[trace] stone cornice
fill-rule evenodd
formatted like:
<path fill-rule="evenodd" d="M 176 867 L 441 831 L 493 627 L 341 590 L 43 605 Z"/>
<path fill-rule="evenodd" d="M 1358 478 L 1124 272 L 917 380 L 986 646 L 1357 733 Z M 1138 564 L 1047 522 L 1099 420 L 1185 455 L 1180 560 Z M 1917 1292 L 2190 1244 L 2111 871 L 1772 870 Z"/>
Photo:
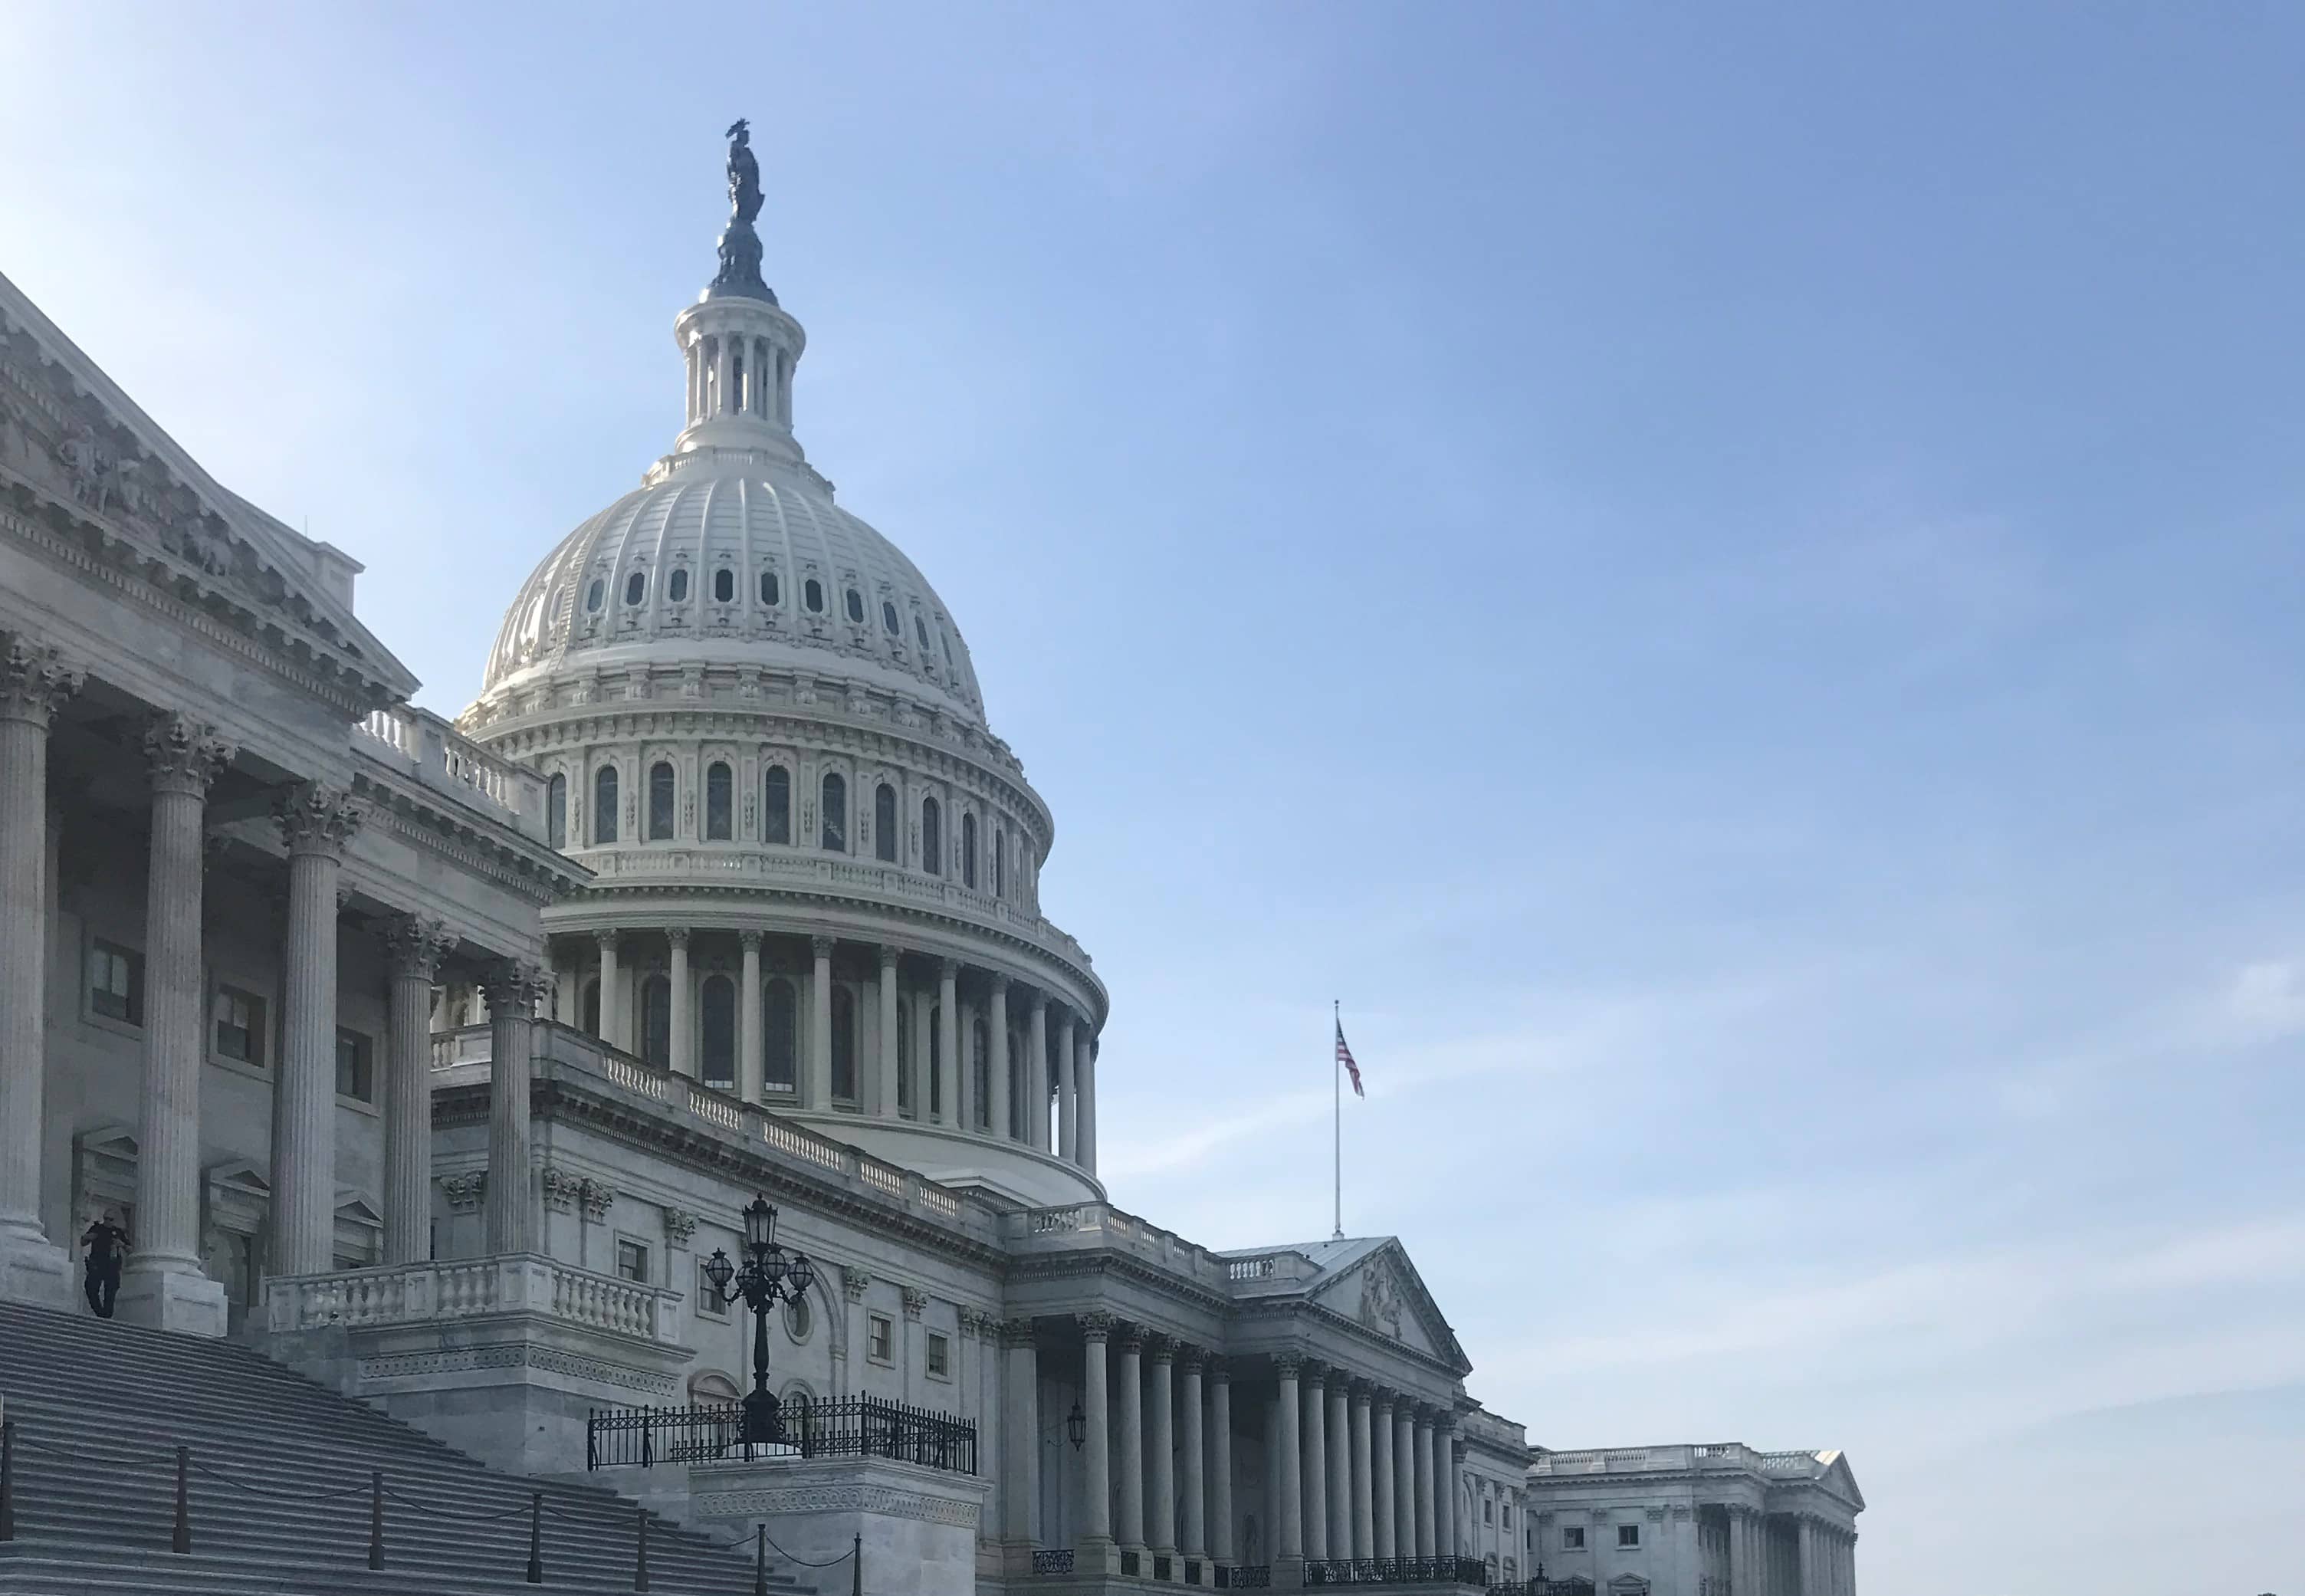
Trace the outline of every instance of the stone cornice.
<path fill-rule="evenodd" d="M 461 870 L 501 886 L 539 907 L 557 902 L 591 879 L 589 873 L 557 852 L 457 805 L 443 802 L 420 783 L 405 778 L 377 761 L 355 761 L 352 770 L 353 794 L 368 803 L 366 825 L 448 861 Z"/>

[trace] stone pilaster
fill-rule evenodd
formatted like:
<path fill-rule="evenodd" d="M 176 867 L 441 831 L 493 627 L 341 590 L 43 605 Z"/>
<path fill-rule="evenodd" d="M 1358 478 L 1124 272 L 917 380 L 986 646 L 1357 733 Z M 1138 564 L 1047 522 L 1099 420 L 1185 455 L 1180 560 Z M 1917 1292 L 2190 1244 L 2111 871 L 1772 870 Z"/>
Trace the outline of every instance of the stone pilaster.
<path fill-rule="evenodd" d="M 82 685 L 84 674 L 55 649 L 11 635 L 0 649 L 0 1297 L 62 1306 L 71 1299 L 71 1235 L 50 1241 L 40 1218 L 42 1138 L 44 1131 L 46 955 L 48 913 L 45 896 L 47 837 L 47 779 L 48 734 L 55 710 Z"/>
<path fill-rule="evenodd" d="M 1156 1555 L 1174 1554 L 1178 1545 L 1175 1467 L 1173 1363 L 1176 1350 L 1173 1341 L 1161 1337 L 1151 1347 L 1150 1389 L 1146 1399 L 1151 1429 L 1148 1449 L 1151 1472 L 1146 1533 L 1149 1549 Z"/>
<path fill-rule="evenodd" d="M 386 934 L 389 981 L 387 1054 L 383 1085 L 385 1170 L 384 1251 L 387 1265 L 421 1261 L 430 1256 L 431 1160 L 430 1023 L 431 988 L 440 955 L 451 940 L 444 921 L 409 917 L 396 923 Z"/>
<path fill-rule="evenodd" d="M 121 1290 L 119 1312 L 132 1322 L 211 1336 L 225 1332 L 225 1289 L 201 1273 L 199 1250 L 200 1086 L 206 1044 L 201 913 L 205 805 L 209 785 L 238 751 L 210 726 L 179 715 L 156 718 L 143 736 L 152 794 L 146 931 L 145 1058 L 133 1245 Z"/>
<path fill-rule="evenodd" d="M 506 959 L 491 971 L 486 988 L 490 1025 L 490 1127 L 486 1205 L 486 1243 L 490 1254 L 536 1251 L 536 1231 L 530 1170 L 531 1126 L 529 1097 L 532 1064 L 533 1011 L 541 989 L 540 973 L 534 965 Z"/>
<path fill-rule="evenodd" d="M 327 1272 L 334 1265 L 337 949 L 336 893 L 344 846 L 362 819 L 362 808 L 343 791 L 305 783 L 276 801 L 275 812 L 288 854 L 287 924 L 283 950 L 282 1049 L 274 1074 L 271 1169 L 270 1274 L 285 1277 Z"/>

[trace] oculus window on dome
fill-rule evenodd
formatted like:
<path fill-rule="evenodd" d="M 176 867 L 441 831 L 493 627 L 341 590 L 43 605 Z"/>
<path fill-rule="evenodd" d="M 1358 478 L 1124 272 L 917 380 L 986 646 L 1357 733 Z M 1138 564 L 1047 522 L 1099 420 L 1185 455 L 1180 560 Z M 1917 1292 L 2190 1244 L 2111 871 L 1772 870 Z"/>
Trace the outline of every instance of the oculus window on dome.
<path fill-rule="evenodd" d="M 812 577 L 806 580 L 804 585 L 804 601 L 806 608 L 812 613 L 822 613 L 825 607 L 823 586 L 819 580 Z"/>
<path fill-rule="evenodd" d="M 884 599 L 881 607 L 884 630 L 890 637 L 901 637 L 900 623 L 894 603 Z"/>
<path fill-rule="evenodd" d="M 864 622 L 865 615 L 863 600 L 861 593 L 853 587 L 846 590 L 845 598 L 847 615 L 851 623 L 860 624 Z"/>
<path fill-rule="evenodd" d="M 625 602 L 627 607 L 636 607 L 642 603 L 645 595 L 647 583 L 645 572 L 635 571 L 628 576 L 625 588 Z"/>
<path fill-rule="evenodd" d="M 733 601 L 735 588 L 734 571 L 726 566 L 715 570 L 713 581 L 713 595 L 715 602 L 728 603 Z"/>
<path fill-rule="evenodd" d="M 678 603 L 686 600 L 688 586 L 688 572 L 684 568 L 676 568 L 672 573 L 669 579 L 668 597 L 671 602 Z"/>
<path fill-rule="evenodd" d="M 773 607 L 780 607 L 780 584 L 778 573 L 772 569 L 761 572 L 758 586 L 761 603 L 764 606 Z"/>

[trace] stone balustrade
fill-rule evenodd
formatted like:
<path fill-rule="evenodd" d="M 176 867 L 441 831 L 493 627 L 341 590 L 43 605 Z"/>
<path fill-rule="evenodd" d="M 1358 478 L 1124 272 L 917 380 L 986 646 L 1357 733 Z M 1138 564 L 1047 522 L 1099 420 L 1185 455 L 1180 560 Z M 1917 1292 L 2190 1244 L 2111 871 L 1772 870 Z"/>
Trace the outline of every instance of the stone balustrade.
<path fill-rule="evenodd" d="M 1532 1474 L 1560 1475 L 1671 1472 L 1755 1472 L 1820 1477 L 1828 1468 L 1816 1453 L 1805 1451 L 1760 1452 L 1741 1443 L 1712 1443 L 1595 1450 L 1539 1452 L 1530 1465 Z"/>
<path fill-rule="evenodd" d="M 546 789 L 543 778 L 535 772 L 493 755 L 461 734 L 444 717 L 406 703 L 380 708 L 356 725 L 353 748 L 370 758 L 388 759 L 396 753 L 424 785 L 483 809 L 494 819 L 507 820 L 533 840 L 546 837 Z"/>
<path fill-rule="evenodd" d="M 680 1293 L 567 1266 L 535 1253 L 515 1254 L 269 1278 L 265 1286 L 267 1328 L 276 1334 L 335 1328 L 370 1328 L 525 1313 L 574 1326 L 668 1345 L 678 1341 Z"/>

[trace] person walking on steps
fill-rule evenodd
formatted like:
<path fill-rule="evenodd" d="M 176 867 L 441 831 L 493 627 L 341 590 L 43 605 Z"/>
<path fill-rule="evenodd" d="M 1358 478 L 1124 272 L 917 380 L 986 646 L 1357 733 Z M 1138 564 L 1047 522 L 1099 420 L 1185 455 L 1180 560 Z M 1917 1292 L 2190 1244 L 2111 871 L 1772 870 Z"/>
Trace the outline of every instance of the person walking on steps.
<path fill-rule="evenodd" d="M 114 1316 L 115 1303 L 122 1278 L 123 1259 L 130 1241 L 121 1224 L 118 1210 L 107 1209 L 80 1239 L 88 1250 L 84 1275 L 84 1291 L 90 1308 L 98 1317 L 108 1320 Z"/>

